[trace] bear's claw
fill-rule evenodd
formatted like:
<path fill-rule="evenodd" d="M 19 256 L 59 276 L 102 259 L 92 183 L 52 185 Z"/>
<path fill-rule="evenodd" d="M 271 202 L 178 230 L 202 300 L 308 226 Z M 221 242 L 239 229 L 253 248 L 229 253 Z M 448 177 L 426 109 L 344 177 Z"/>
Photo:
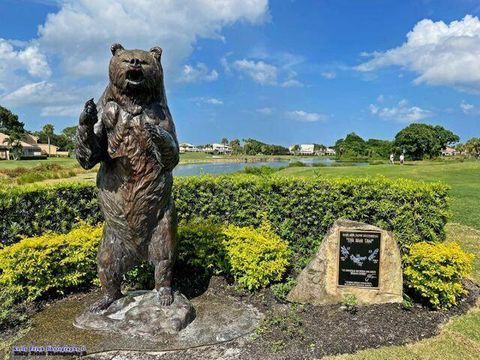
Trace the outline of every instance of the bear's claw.
<path fill-rule="evenodd" d="M 89 308 L 90 312 L 98 314 L 105 310 L 116 300 L 120 298 L 121 297 L 117 297 L 105 296 L 103 298 L 99 300 L 92 304 Z"/>
<path fill-rule="evenodd" d="M 161 287 L 157 292 L 157 294 L 158 300 L 161 306 L 168 306 L 172 304 L 173 302 L 173 296 L 172 291 L 170 287 Z"/>

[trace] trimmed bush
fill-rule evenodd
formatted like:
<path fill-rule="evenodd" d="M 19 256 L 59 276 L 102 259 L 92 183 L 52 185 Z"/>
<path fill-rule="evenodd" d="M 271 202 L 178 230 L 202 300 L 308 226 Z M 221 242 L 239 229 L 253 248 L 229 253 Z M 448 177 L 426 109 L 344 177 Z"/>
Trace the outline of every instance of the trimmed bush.
<path fill-rule="evenodd" d="M 332 179 L 317 178 L 307 179 L 251 176 L 247 175 L 225 175 L 176 178 L 173 191 L 180 220 L 188 221 L 197 217 L 210 218 L 240 226 L 258 226 L 264 212 L 277 234 L 288 242 L 296 254 L 308 256 L 317 246 L 328 228 L 339 218 L 347 218 L 372 224 L 394 232 L 404 251 L 408 245 L 421 241 L 438 242 L 445 238 L 444 228 L 448 216 L 447 187 L 437 183 L 428 183 L 405 180 L 390 180 L 385 178 L 365 179 L 352 178 Z M 12 244 L 24 236 L 40 235 L 47 230 L 59 232 L 69 231 L 73 223 L 83 220 L 93 224 L 98 223 L 101 219 L 94 185 L 64 184 L 49 186 L 31 186 L 0 189 L 0 239 L 3 244 Z"/>
<path fill-rule="evenodd" d="M 437 183 L 428 183 L 406 180 L 390 180 L 385 178 L 365 179 L 344 178 L 338 179 L 313 178 L 305 179 L 278 177 L 263 178 L 237 175 L 238 176 L 223 176 L 187 177 L 176 180 L 174 191 L 179 217 L 185 221 L 196 217 L 211 218 L 239 226 L 258 226 L 264 212 L 272 225 L 275 232 L 289 243 L 293 251 L 301 257 L 308 256 L 315 250 L 329 227 L 339 218 L 346 218 L 378 226 L 394 232 L 403 250 L 409 245 L 421 241 L 439 242 L 445 239 L 444 227 L 448 217 L 447 187 Z"/>
<path fill-rule="evenodd" d="M 81 224 L 66 234 L 47 233 L 39 237 L 27 238 L 11 246 L 0 249 L 0 287 L 4 293 L 15 295 L 18 300 L 25 301 L 32 301 L 47 294 L 57 295 L 62 294 L 65 289 L 90 282 L 96 277 L 96 255 L 102 233 L 102 226 L 91 227 L 85 224 Z"/>
<path fill-rule="evenodd" d="M 26 238 L 15 244 L 0 249 L 0 329 L 7 324 L 11 324 L 22 319 L 22 314 L 14 310 L 21 302 L 25 305 L 41 298 L 54 297 L 63 294 L 68 290 L 81 286 L 89 286 L 96 282 L 97 272 L 96 257 L 102 233 L 102 225 L 92 226 L 82 223 L 66 234 L 47 233 L 39 237 Z M 209 221 L 197 221 L 187 224 L 182 224 L 179 228 L 178 264 L 201 269 L 210 274 L 234 275 L 240 286 L 253 290 L 280 280 L 288 264 L 289 249 L 288 244 L 272 231 L 269 223 L 265 221 L 259 229 L 220 225 Z M 127 276 L 127 280 L 153 285 L 153 274 L 151 265 L 143 264 L 131 271 Z"/>
<path fill-rule="evenodd" d="M 19 315 L 12 309 L 16 304 L 21 303 L 26 304 L 45 296 L 57 296 L 63 294 L 67 289 L 89 284 L 96 278 L 96 255 L 102 232 L 102 226 L 92 227 L 85 224 L 80 224 L 67 234 L 61 234 L 47 233 L 41 237 L 27 238 L 13 245 L 0 249 L 0 328 L 7 323 L 13 322 Z"/>
<path fill-rule="evenodd" d="M 193 268 L 199 268 L 211 274 L 217 275 L 229 273 L 230 267 L 225 249 L 226 236 L 222 225 L 210 220 L 195 219 L 189 222 L 182 222 L 178 228 L 177 255 L 177 263 L 186 265 Z"/>
<path fill-rule="evenodd" d="M 287 243 L 274 233 L 269 222 L 265 220 L 261 224 L 259 228 L 247 227 L 242 228 L 232 225 L 227 226 L 224 231 L 226 237 L 225 244 L 228 260 L 231 266 L 231 271 L 239 285 L 250 290 L 254 290 L 266 286 L 275 281 L 280 281 L 289 264 L 290 256 L 290 252 Z"/>
<path fill-rule="evenodd" d="M 273 231 L 270 223 L 265 218 L 259 228 L 247 227 L 240 227 L 233 225 L 221 225 L 210 220 L 204 221 L 197 219 L 191 222 L 180 224 L 178 232 L 178 263 L 201 269 L 211 274 L 233 275 L 239 286 L 252 290 L 267 286 L 271 283 L 280 281 L 289 264 L 290 254 L 288 243 L 283 240 Z"/>
<path fill-rule="evenodd" d="M 456 304 L 457 300 L 460 296 L 465 294 L 462 284 L 462 279 L 470 274 L 472 267 L 473 255 L 465 253 L 457 243 L 429 244 L 431 243 L 422 242 L 412 245 L 409 250 L 409 253 L 404 256 L 404 280 L 407 287 L 413 290 L 415 294 L 428 301 L 433 308 L 448 308 Z"/>

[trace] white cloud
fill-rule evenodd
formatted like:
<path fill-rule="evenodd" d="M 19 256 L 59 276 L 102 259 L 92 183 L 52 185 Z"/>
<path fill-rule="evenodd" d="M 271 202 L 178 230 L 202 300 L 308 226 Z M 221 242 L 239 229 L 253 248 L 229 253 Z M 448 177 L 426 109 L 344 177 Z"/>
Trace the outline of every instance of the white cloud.
<path fill-rule="evenodd" d="M 62 87 L 54 83 L 46 81 L 39 81 L 41 82 L 28 83 L 9 93 L 0 97 L 0 103 L 5 106 L 10 107 L 35 106 L 39 108 L 39 112 L 41 116 L 78 116 L 87 98 L 85 94 L 100 94 L 101 88 L 97 85 L 81 87 Z"/>
<path fill-rule="evenodd" d="M 379 109 L 376 105 L 372 104 L 369 105 L 369 109 L 371 113 L 371 114 L 376 115 L 378 113 Z"/>
<path fill-rule="evenodd" d="M 217 105 L 223 105 L 223 101 L 215 98 L 210 98 L 206 99 L 206 101 L 208 104 Z"/>
<path fill-rule="evenodd" d="M 249 77 L 258 84 L 263 85 L 278 86 L 287 88 L 292 87 L 300 87 L 304 86 L 302 82 L 297 79 L 297 73 L 291 69 L 299 60 L 292 55 L 290 56 L 283 56 L 283 61 L 288 61 L 279 66 L 268 63 L 262 60 L 258 61 L 245 59 L 235 61 L 230 65 L 226 59 L 227 58 L 222 58 L 222 63 L 226 71 L 231 71 L 231 67 L 238 72 Z"/>
<path fill-rule="evenodd" d="M 336 72 L 334 71 L 325 71 L 327 72 L 322 72 L 321 75 L 323 77 L 326 79 L 327 79 L 331 80 L 336 78 Z"/>
<path fill-rule="evenodd" d="M 286 113 L 287 117 L 293 120 L 305 122 L 312 122 L 323 121 L 327 119 L 328 117 L 327 115 L 319 113 L 312 113 L 306 112 L 302 110 L 294 110 L 296 111 L 291 111 Z"/>
<path fill-rule="evenodd" d="M 164 49 L 164 61 L 166 68 L 175 68 L 193 52 L 193 46 L 199 38 L 210 38 L 224 40 L 220 32 L 224 26 L 240 21 L 245 21 L 258 24 L 264 21 L 268 16 L 268 0 L 247 0 L 243 1 L 231 0 L 144 0 L 140 1 L 122 0 L 79 0 L 74 2 L 70 0 L 62 0 L 60 11 L 47 17 L 46 23 L 39 28 L 39 43 L 42 50 L 59 57 L 65 71 L 70 74 L 92 76 L 104 76 L 109 57 L 109 46 L 115 42 L 120 42 L 127 48 L 135 48 L 148 49 L 156 44 Z"/>
<path fill-rule="evenodd" d="M 480 109 L 478 109 L 475 105 L 468 103 L 464 100 L 462 100 L 461 104 L 460 102 L 460 107 L 463 113 L 467 115 L 476 115 L 480 113 Z"/>
<path fill-rule="evenodd" d="M 283 87 L 287 88 L 290 87 L 303 87 L 303 83 L 296 79 L 290 79 L 281 83 L 280 86 Z"/>
<path fill-rule="evenodd" d="M 15 50 L 15 49 L 11 42 L 0 38 L 0 73 L 3 74 L 12 72 L 17 69 L 23 69 L 27 71 L 29 75 L 39 78 L 48 78 L 51 74 L 51 70 L 44 54 L 40 53 L 38 46 L 34 44 L 27 46 L 22 50 Z"/>
<path fill-rule="evenodd" d="M 25 46 L 14 41 L 10 41 L 0 38 L 0 89 L 7 91 L 13 86 L 17 86 L 23 81 L 17 73 L 19 71 L 23 71 L 27 78 L 45 79 L 51 76 L 51 70 L 47 62 L 45 55 L 40 52 L 37 45 L 33 44 Z M 22 45 L 23 49 L 17 49 L 16 45 Z"/>
<path fill-rule="evenodd" d="M 273 109 L 269 107 L 263 107 L 265 108 L 260 108 L 255 111 L 259 112 L 260 114 L 267 115 L 271 115 L 273 113 Z"/>
<path fill-rule="evenodd" d="M 277 67 L 273 65 L 260 61 L 256 62 L 252 60 L 243 59 L 241 60 L 237 60 L 233 63 L 233 67 L 240 72 L 248 76 L 256 82 L 262 85 L 277 85 Z"/>
<path fill-rule="evenodd" d="M 81 106 L 73 105 L 62 105 L 58 106 L 46 106 L 41 109 L 40 115 L 43 117 L 74 117 L 79 116 L 82 110 Z"/>
<path fill-rule="evenodd" d="M 380 94 L 377 98 L 377 102 L 382 103 L 383 103 L 384 99 L 384 95 Z"/>
<path fill-rule="evenodd" d="M 407 35 L 407 41 L 401 46 L 384 51 L 376 52 L 369 54 L 372 58 L 368 61 L 356 67 L 357 71 L 370 72 L 388 66 L 397 66 L 415 73 L 419 76 L 415 80 L 416 84 L 424 83 L 436 85 L 445 85 L 452 86 L 462 89 L 480 89 L 480 40 L 480 19 L 467 14 L 461 21 L 453 21 L 447 24 L 442 21 L 435 22 L 428 19 L 420 20 Z"/>
<path fill-rule="evenodd" d="M 410 106 L 407 100 L 404 99 L 399 102 L 397 106 L 387 107 L 383 107 L 383 108 L 373 104 L 369 104 L 369 110 L 372 115 L 376 115 L 383 119 L 392 120 L 403 123 L 408 123 L 420 121 L 433 115 L 431 111 L 423 109 L 417 106 Z"/>
<path fill-rule="evenodd" d="M 167 82 L 180 78 L 189 81 L 214 81 L 218 76 L 218 71 L 205 69 L 202 64 L 182 66 L 193 51 L 198 40 L 207 38 L 225 41 L 221 33 L 223 28 L 237 22 L 246 22 L 259 25 L 269 18 L 268 0 L 143 0 L 139 1 L 121 0 L 76 0 L 58 0 L 58 11 L 48 15 L 44 23 L 39 28 L 37 37 L 26 42 L 21 42 L 14 40 L 0 40 L 0 96 L 19 106 L 26 106 L 38 104 L 53 106 L 66 106 L 65 95 L 69 98 L 70 89 L 79 87 L 74 84 L 79 80 L 84 86 L 75 92 L 82 94 L 82 99 L 77 99 L 79 106 L 83 103 L 86 91 L 92 84 L 100 82 L 105 86 L 108 75 L 107 67 L 111 54 L 109 49 L 112 43 L 119 42 L 126 48 L 149 49 L 154 46 L 161 46 L 164 51 L 162 57 Z M 35 81 L 44 80 L 52 74 L 51 67 L 55 67 L 55 78 L 48 81 L 59 95 L 43 101 L 34 96 L 21 99 L 20 95 L 26 91 L 41 90 L 42 85 L 32 85 Z M 50 108 L 42 111 L 46 114 L 55 108 Z M 48 90 L 44 84 L 43 92 Z M 68 110 L 57 108 L 63 112 Z M 86 96 L 99 95 L 94 93 Z"/>
<path fill-rule="evenodd" d="M 199 106 L 203 104 L 218 105 L 223 105 L 223 100 L 217 98 L 211 97 L 195 97 L 190 99 L 193 101 L 194 101 L 197 106 Z"/>
<path fill-rule="evenodd" d="M 1 102 L 9 106 L 21 106 L 26 104 L 33 105 L 43 105 L 68 102 L 76 99 L 75 98 L 56 89 L 54 85 L 46 81 L 40 81 L 42 82 L 29 83 L 2 97 Z"/>
<path fill-rule="evenodd" d="M 218 79 L 218 73 L 215 69 L 210 71 L 206 65 L 202 63 L 198 63 L 196 66 L 184 65 L 179 81 L 188 83 L 192 82 L 196 82 L 207 81 L 207 82 L 214 81 Z"/>

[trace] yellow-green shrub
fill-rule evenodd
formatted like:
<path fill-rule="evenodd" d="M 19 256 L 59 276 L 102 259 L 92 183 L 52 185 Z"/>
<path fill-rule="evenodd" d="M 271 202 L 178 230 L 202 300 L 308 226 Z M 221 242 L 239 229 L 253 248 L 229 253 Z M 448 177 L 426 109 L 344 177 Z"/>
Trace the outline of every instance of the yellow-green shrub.
<path fill-rule="evenodd" d="M 11 296 L 18 301 L 32 301 L 46 294 L 58 295 L 63 293 L 66 289 L 91 282 L 96 276 L 96 255 L 102 232 L 102 226 L 93 227 L 85 224 L 80 224 L 67 234 L 47 233 L 41 237 L 26 238 L 17 243 L 0 250 L 0 288 L 3 293 Z"/>
<path fill-rule="evenodd" d="M 287 242 L 274 233 L 269 222 L 264 220 L 259 228 L 247 227 L 241 227 L 230 225 L 225 227 L 224 232 L 227 237 L 225 241 L 225 246 L 232 273 L 239 284 L 247 289 L 252 290 L 268 285 L 272 282 L 276 281 L 280 281 L 289 263 L 290 253 Z"/>
<path fill-rule="evenodd" d="M 464 252 L 457 243 L 446 243 L 432 244 L 425 242 L 420 242 L 411 246 L 408 253 L 404 257 L 404 281 L 407 287 L 411 288 L 416 294 L 425 299 L 435 308 L 448 308 L 455 304 L 459 296 L 465 294 L 462 284 L 462 279 L 468 275 L 472 269 L 472 265 L 473 255 Z"/>

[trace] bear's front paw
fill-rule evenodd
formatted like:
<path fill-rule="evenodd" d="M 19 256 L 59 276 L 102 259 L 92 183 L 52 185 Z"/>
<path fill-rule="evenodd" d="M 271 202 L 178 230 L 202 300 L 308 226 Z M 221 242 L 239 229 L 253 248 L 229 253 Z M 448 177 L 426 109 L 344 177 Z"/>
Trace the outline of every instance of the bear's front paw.
<path fill-rule="evenodd" d="M 162 287 L 157 290 L 157 297 L 161 306 L 168 306 L 172 304 L 174 299 L 173 300 L 173 296 L 172 289 L 169 287 Z"/>
<path fill-rule="evenodd" d="M 113 302 L 121 297 L 121 296 L 114 297 L 107 295 L 102 298 L 94 303 L 89 307 L 89 311 L 93 313 L 98 314 L 102 312 L 108 308 Z"/>
<path fill-rule="evenodd" d="M 85 103 L 84 109 L 80 117 L 80 125 L 86 125 L 93 126 L 97 120 L 97 108 L 95 103 L 94 102 L 93 98 L 92 98 Z"/>

